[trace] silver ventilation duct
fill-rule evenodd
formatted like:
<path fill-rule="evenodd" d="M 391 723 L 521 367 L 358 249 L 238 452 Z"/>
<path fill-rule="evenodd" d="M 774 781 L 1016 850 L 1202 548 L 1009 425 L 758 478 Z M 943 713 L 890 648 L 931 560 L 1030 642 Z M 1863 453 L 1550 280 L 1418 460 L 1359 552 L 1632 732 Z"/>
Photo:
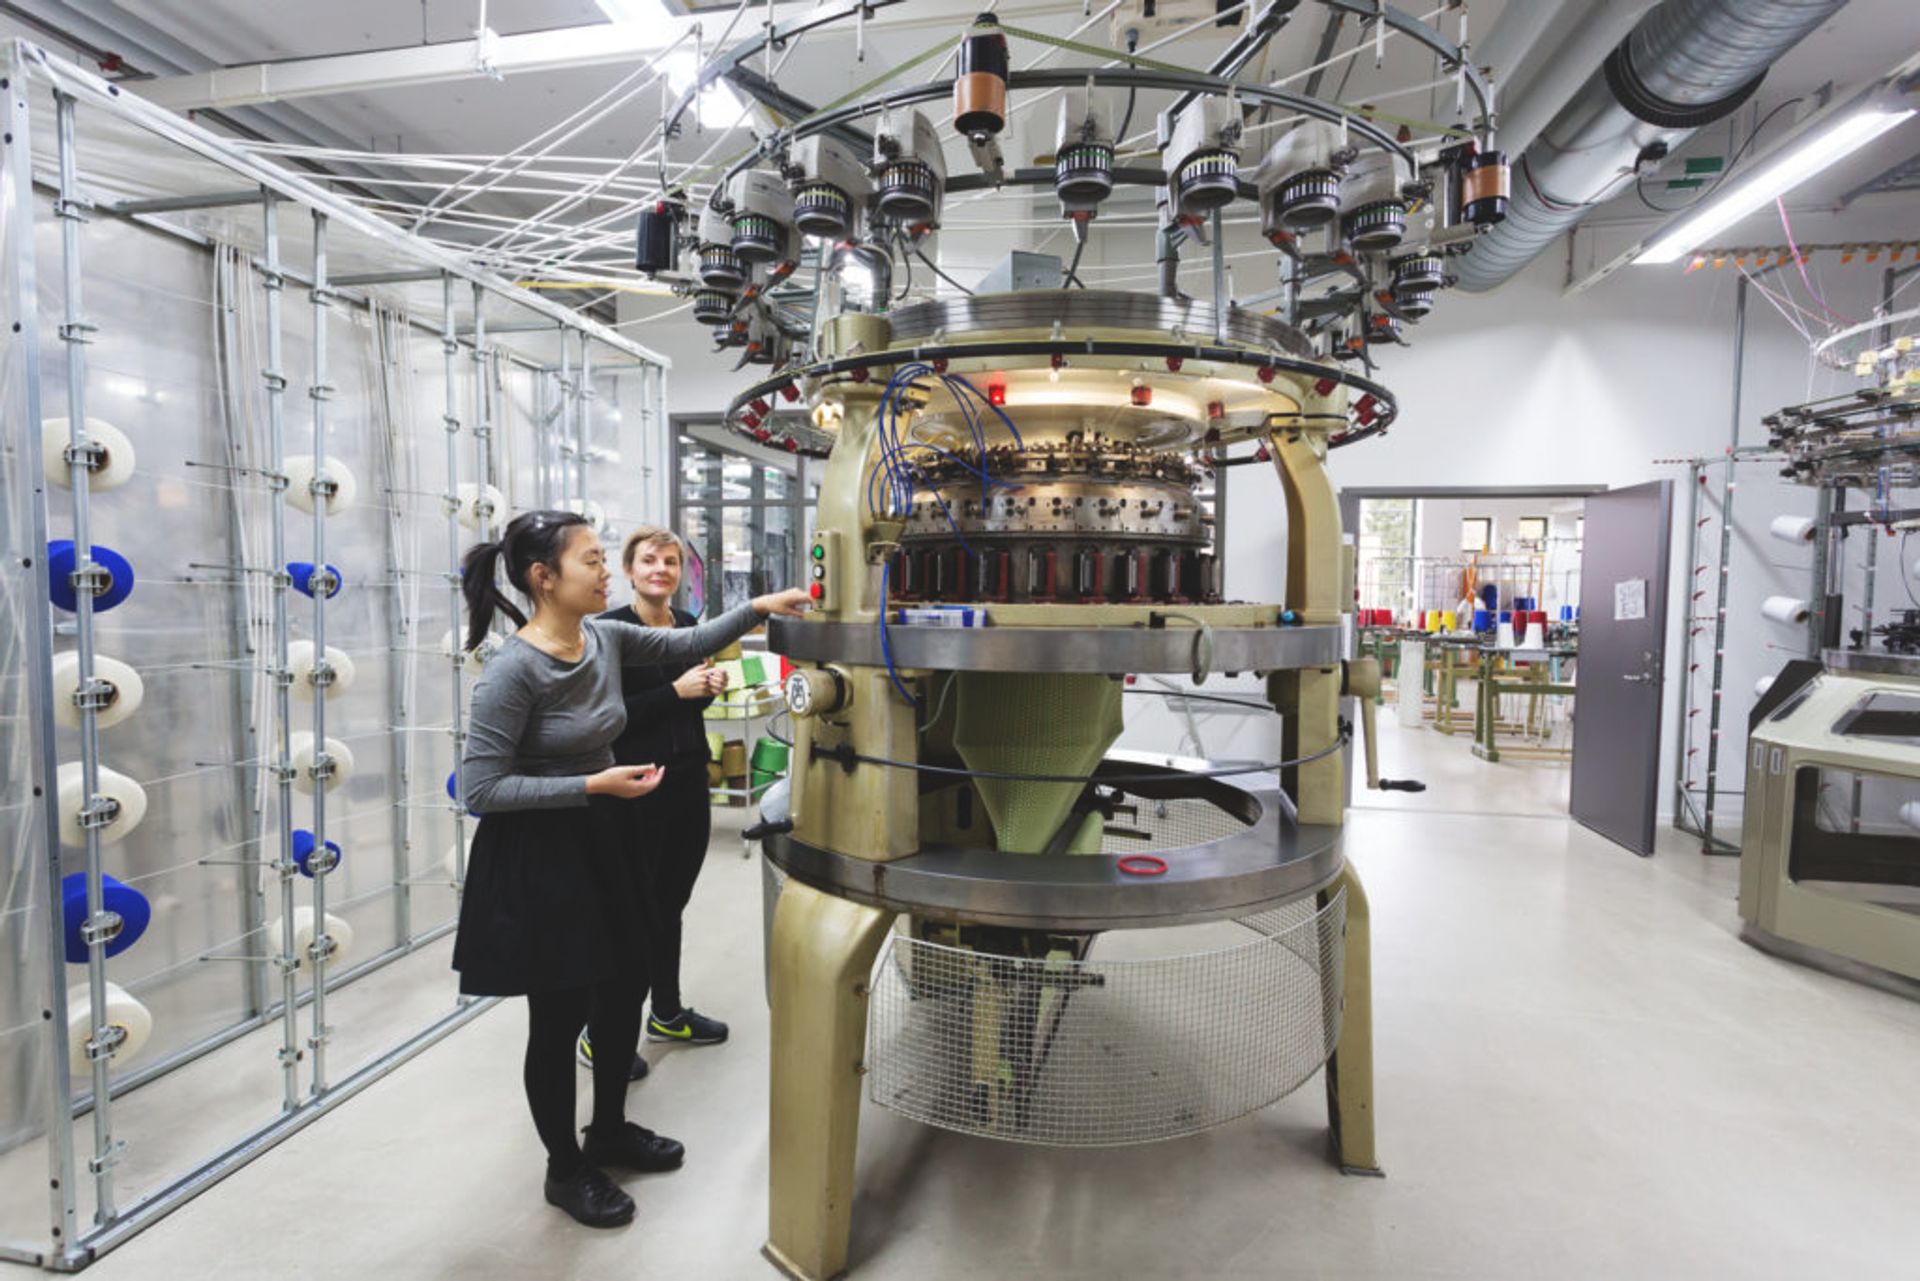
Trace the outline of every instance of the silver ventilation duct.
<path fill-rule="evenodd" d="M 1846 0 L 1667 0 L 1645 15 L 1515 163 L 1511 205 L 1505 221 L 1475 241 L 1470 252 L 1454 262 L 1460 288 L 1483 292 L 1507 280 L 1634 176 L 1636 163 L 1664 156 L 1700 128 L 1732 112 L 1756 90 L 1770 64 L 1845 5 Z"/>

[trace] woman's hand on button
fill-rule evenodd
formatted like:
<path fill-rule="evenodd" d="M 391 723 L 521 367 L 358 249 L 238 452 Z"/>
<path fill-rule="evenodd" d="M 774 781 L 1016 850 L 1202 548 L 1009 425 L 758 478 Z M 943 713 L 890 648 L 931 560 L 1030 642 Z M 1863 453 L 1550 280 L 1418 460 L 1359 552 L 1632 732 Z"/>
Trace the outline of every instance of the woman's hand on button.
<path fill-rule="evenodd" d="M 752 602 L 753 609 L 762 616 L 782 615 L 789 616 L 799 616 L 805 613 L 811 603 L 808 591 L 796 588 L 755 598 Z"/>

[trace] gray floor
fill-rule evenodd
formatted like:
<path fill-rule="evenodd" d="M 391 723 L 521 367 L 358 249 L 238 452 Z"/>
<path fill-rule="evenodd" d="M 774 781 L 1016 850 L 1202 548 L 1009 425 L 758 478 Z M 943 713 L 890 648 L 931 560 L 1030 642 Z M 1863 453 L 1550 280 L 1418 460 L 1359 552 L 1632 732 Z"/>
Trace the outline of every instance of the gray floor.
<path fill-rule="evenodd" d="M 1317 1080 L 1280 1104 L 1217 1132 L 1173 1143 L 1095 1154 L 1024 1149 L 928 1130 L 869 1107 L 863 1125 L 852 1267 L 861 1278 L 1094 1277 L 1915 1277 L 1920 1260 L 1920 1003 L 1771 959 L 1734 937 L 1734 862 L 1704 859 L 1673 833 L 1653 860 L 1636 859 L 1564 819 L 1564 771 L 1550 765 L 1472 762 L 1466 740 L 1389 728 L 1384 770 L 1436 783 L 1423 798 L 1367 797 L 1352 815 L 1348 848 L 1374 899 L 1380 1181 L 1341 1178 L 1324 1161 L 1324 1113 Z M 94 1266 L 100 1281 L 243 1276 L 355 1277 L 774 1276 L 757 1255 L 765 1219 L 767 1017 L 761 997 L 759 874 L 723 832 L 690 912 L 688 999 L 733 1023 L 735 1040 L 724 1048 L 654 1050 L 655 1074 L 633 1091 L 634 1117 L 688 1142 L 687 1168 L 629 1184 L 642 1209 L 634 1227 L 606 1234 L 580 1229 L 539 1200 L 540 1156 L 518 1086 L 524 1011 L 510 1001 Z"/>

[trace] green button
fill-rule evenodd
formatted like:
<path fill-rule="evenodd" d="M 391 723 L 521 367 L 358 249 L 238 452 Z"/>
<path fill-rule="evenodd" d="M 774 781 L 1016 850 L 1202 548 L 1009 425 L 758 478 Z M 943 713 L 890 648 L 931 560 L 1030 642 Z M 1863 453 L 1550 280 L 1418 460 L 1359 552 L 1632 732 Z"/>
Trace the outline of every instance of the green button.
<path fill-rule="evenodd" d="M 815 544 L 812 548 L 812 555 L 814 559 L 819 560 L 824 559 L 825 553 L 824 545 L 820 544 Z"/>

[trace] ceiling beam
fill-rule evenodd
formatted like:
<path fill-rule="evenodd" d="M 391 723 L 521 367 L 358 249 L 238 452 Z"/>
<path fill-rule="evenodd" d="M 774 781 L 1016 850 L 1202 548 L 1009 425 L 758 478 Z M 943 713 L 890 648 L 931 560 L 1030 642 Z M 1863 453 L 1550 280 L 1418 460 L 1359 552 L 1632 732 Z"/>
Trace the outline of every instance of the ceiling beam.
<path fill-rule="evenodd" d="M 499 35 L 383 50 L 248 64 L 183 75 L 164 76 L 125 85 L 154 103 L 179 111 L 240 106 L 284 100 L 506 75 L 516 73 L 635 62 L 654 55 L 704 22 L 711 28 L 714 14 L 680 15 L 645 25 L 596 23 L 506 36 Z M 868 31 L 963 26 L 949 10 L 895 3 L 875 6 L 863 20 Z M 781 0 L 752 10 L 757 17 L 770 13 L 775 22 L 806 19 L 817 7 L 813 0 Z M 1039 15 L 1058 4 L 1002 6 L 1002 18 L 1028 13 Z M 853 36 L 853 23 L 837 26 L 833 34 Z"/>

